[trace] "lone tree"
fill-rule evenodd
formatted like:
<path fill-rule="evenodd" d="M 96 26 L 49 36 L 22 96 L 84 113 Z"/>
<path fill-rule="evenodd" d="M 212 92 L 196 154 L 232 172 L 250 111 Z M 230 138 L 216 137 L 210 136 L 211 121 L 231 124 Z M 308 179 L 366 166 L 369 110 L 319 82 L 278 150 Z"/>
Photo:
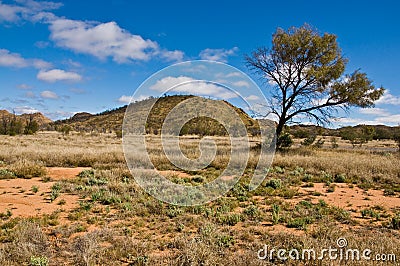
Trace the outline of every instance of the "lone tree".
<path fill-rule="evenodd" d="M 281 135 L 285 125 L 292 122 L 296 122 L 295 118 L 306 118 L 319 124 L 328 124 L 337 116 L 339 108 L 348 111 L 350 107 L 372 107 L 375 101 L 379 99 L 384 92 L 384 87 L 376 88 L 366 74 L 357 70 L 350 74 L 344 74 L 348 60 L 342 54 L 334 34 L 325 33 L 321 35 L 315 30 L 306 24 L 299 28 L 293 27 L 286 31 L 279 28 L 273 35 L 271 48 L 261 47 L 245 57 L 247 66 L 262 78 L 271 90 L 271 99 L 269 103 L 269 112 L 277 116 L 278 122 L 276 131 L 277 137 Z"/>

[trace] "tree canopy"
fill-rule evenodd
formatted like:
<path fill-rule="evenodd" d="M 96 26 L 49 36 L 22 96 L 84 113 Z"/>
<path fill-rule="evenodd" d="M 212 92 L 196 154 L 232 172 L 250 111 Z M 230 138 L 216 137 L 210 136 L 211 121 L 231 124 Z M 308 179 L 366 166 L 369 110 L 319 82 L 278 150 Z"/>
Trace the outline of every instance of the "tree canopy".
<path fill-rule="evenodd" d="M 299 28 L 293 27 L 287 30 L 279 28 L 273 35 L 271 48 L 263 47 L 257 49 L 245 57 L 248 67 L 260 76 L 270 91 L 272 96 L 269 102 L 269 114 L 274 114 L 278 117 L 277 136 L 281 134 L 286 124 L 293 122 L 300 118 L 316 122 L 318 124 L 328 124 L 337 116 L 339 108 L 347 111 L 351 107 L 359 107 L 364 108 L 373 106 L 375 101 L 379 99 L 384 93 L 384 87 L 376 88 L 366 74 L 357 69 L 349 74 L 345 74 L 348 59 L 344 57 L 338 44 L 336 35 L 327 33 L 321 34 L 309 25 L 305 24 Z"/>

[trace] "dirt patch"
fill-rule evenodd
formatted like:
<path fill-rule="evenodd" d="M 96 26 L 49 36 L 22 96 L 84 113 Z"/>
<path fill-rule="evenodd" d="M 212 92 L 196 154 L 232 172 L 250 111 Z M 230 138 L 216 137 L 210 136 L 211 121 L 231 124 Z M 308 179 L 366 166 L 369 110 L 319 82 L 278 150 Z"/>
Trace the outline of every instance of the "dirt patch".
<path fill-rule="evenodd" d="M 48 167 L 47 170 L 47 175 L 53 180 L 59 180 L 75 178 L 80 172 L 91 169 L 92 168 L 84 167 L 69 168 L 57 167 Z"/>
<path fill-rule="evenodd" d="M 75 168 L 68 168 L 52 167 L 47 169 L 47 175 L 52 180 L 49 182 L 43 182 L 40 178 L 24 179 L 10 179 L 0 180 L 0 212 L 4 214 L 8 210 L 12 212 L 12 217 L 25 217 L 38 216 L 46 214 L 50 214 L 58 210 L 68 211 L 78 207 L 79 196 L 64 193 L 60 193 L 59 197 L 51 203 L 50 198 L 51 188 L 55 183 L 55 181 L 74 178 L 81 172 L 91 168 L 85 168 L 81 167 Z"/>
<path fill-rule="evenodd" d="M 79 198 L 78 196 L 61 193 L 59 197 L 53 202 L 50 201 L 50 194 L 51 188 L 54 182 L 49 182 L 45 183 L 38 178 L 34 178 L 30 179 L 20 179 L 0 180 L 0 212 L 5 212 L 10 209 L 13 217 L 26 217 L 37 216 L 45 214 L 50 214 L 57 210 L 70 210 L 78 206 L 77 201 Z M 59 205 L 60 202 L 64 202 L 64 204 Z M 35 193 L 35 188 L 38 191 Z"/>
<path fill-rule="evenodd" d="M 184 172 L 178 171 L 168 170 L 164 170 L 166 171 L 157 171 L 162 175 L 167 177 L 171 177 L 186 178 L 191 178 L 191 175 L 188 174 Z"/>
<path fill-rule="evenodd" d="M 370 190 L 366 191 L 362 189 L 355 186 L 350 188 L 348 184 L 336 184 L 334 192 L 327 192 L 327 188 L 324 183 L 314 183 L 314 187 L 304 188 L 300 188 L 298 191 L 312 198 L 313 201 L 316 202 L 320 199 L 322 199 L 330 205 L 331 205 L 346 209 L 361 209 L 375 206 L 379 206 L 385 209 L 389 210 L 394 209 L 400 207 L 400 198 L 398 197 L 385 196 L 383 190 Z M 319 193 L 319 196 L 315 196 Z"/>

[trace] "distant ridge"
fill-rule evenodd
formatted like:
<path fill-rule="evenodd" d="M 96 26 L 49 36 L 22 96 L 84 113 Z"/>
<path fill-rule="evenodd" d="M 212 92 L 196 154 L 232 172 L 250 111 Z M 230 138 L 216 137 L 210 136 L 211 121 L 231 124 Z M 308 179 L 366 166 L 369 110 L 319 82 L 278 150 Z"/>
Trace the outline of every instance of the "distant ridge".
<path fill-rule="evenodd" d="M 36 113 L 28 114 L 15 115 L 15 118 L 23 123 L 32 119 L 38 123 L 41 128 L 53 122 L 53 121 L 39 112 Z M 14 118 L 14 114 L 11 113 L 6 110 L 0 110 L 0 121 L 2 121 L 4 119 L 12 119 Z"/>

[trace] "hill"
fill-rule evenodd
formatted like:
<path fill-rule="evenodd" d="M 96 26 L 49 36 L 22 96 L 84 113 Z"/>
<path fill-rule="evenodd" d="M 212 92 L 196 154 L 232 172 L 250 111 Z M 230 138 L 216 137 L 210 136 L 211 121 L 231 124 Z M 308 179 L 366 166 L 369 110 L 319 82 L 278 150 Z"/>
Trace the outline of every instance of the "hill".
<path fill-rule="evenodd" d="M 371 132 L 371 137 L 374 139 L 392 139 L 396 138 L 399 134 L 400 130 L 399 126 L 395 127 L 383 125 L 364 125 L 348 126 L 335 129 L 320 127 L 322 126 L 308 125 L 295 125 L 291 126 L 290 125 L 288 130 L 290 134 L 297 138 L 306 138 L 311 135 L 315 135 L 332 136 L 342 137 L 345 133 L 350 131 L 357 134 L 361 133 L 365 128 L 369 128 Z"/>
<path fill-rule="evenodd" d="M 40 112 L 29 114 L 14 115 L 6 110 L 0 110 L 0 119 L 2 123 L 4 120 L 9 121 L 15 118 L 18 121 L 25 123 L 31 119 L 35 121 L 42 127 L 48 124 L 53 122 L 53 121 L 45 116 L 41 113 Z"/>
<path fill-rule="evenodd" d="M 121 131 L 124 117 L 127 107 L 126 105 L 119 108 L 93 115 L 88 113 L 79 113 L 68 119 L 57 121 L 50 125 L 56 129 L 64 125 L 69 125 L 73 130 L 87 132 L 117 132 Z M 133 103 L 130 108 L 134 108 L 137 114 L 144 113 L 150 104 L 154 104 L 146 123 L 146 133 L 160 134 L 162 125 L 168 113 L 177 105 L 181 102 L 192 97 L 191 95 L 175 95 L 173 96 L 167 96 L 159 98 L 150 98 L 139 102 Z M 181 133 L 184 134 L 222 135 L 226 135 L 225 129 L 216 121 L 212 119 L 204 117 L 200 117 L 191 120 L 183 127 Z M 236 111 L 248 130 L 252 134 L 257 134 L 258 130 L 258 122 L 250 117 L 241 109 L 236 107 L 225 101 L 223 101 Z"/>
<path fill-rule="evenodd" d="M 45 128 L 51 122 L 51 120 L 40 113 L 26 114 L 18 115 L 12 114 L 5 110 L 0 110 L 0 135 L 10 135 L 29 134 L 33 134 L 41 128 Z"/>

